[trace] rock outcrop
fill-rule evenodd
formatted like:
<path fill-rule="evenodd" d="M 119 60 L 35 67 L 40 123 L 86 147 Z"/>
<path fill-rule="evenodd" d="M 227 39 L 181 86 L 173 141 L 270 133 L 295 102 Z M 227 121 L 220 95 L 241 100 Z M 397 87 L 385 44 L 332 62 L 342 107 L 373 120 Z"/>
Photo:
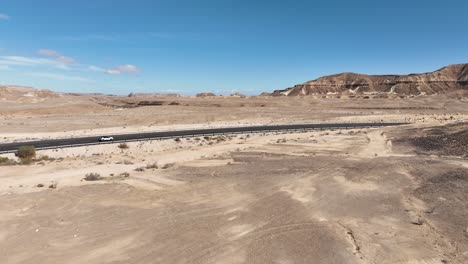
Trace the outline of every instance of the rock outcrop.
<path fill-rule="evenodd" d="M 319 94 L 394 94 L 405 95 L 440 94 L 462 89 L 468 90 L 468 64 L 457 64 L 445 67 L 430 73 L 402 75 L 370 75 L 351 73 L 344 73 L 322 77 L 284 90 L 276 90 L 271 94 L 275 96 L 293 96 Z"/>

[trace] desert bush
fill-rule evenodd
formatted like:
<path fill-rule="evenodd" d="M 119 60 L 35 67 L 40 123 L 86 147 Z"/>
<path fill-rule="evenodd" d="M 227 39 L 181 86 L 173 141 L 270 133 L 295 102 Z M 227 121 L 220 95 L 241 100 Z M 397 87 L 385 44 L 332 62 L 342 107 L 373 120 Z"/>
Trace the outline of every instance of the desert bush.
<path fill-rule="evenodd" d="M 88 173 L 87 175 L 86 173 L 84 180 L 87 181 L 97 181 L 102 179 L 101 175 L 97 173 Z"/>
<path fill-rule="evenodd" d="M 130 175 L 130 173 L 126 172 L 122 173 L 118 176 L 126 177 L 129 177 Z"/>
<path fill-rule="evenodd" d="M 17 162 L 6 157 L 0 157 L 0 166 L 16 165 L 17 163 Z"/>
<path fill-rule="evenodd" d="M 15 155 L 21 159 L 29 159 L 29 160 L 33 159 L 36 155 L 36 150 L 34 146 L 23 146 L 19 148 L 15 154 Z"/>
<path fill-rule="evenodd" d="M 118 146 L 119 149 L 123 150 L 124 149 L 128 149 L 129 148 L 128 144 L 124 143 L 120 143 Z"/>
<path fill-rule="evenodd" d="M 145 167 L 139 167 L 135 169 L 135 171 L 142 172 L 145 170 Z"/>
<path fill-rule="evenodd" d="M 148 169 L 158 169 L 159 167 L 156 162 L 155 162 L 151 164 L 147 164 L 145 168 Z"/>

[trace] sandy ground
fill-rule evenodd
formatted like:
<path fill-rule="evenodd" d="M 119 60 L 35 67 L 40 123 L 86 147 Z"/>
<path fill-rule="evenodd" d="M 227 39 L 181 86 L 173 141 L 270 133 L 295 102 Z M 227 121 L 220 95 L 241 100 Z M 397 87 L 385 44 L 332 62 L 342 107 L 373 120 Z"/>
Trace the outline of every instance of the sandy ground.
<path fill-rule="evenodd" d="M 97 136 L 112 134 L 199 128 L 205 128 L 270 124 L 280 124 L 330 122 L 391 122 L 444 123 L 459 120 L 468 120 L 468 109 L 466 101 L 440 97 L 429 97 L 398 99 L 323 99 L 311 97 L 272 97 L 224 98 L 158 98 L 153 100 L 164 105 L 127 108 L 117 106 L 123 100 L 147 100 L 147 98 L 133 99 L 124 98 L 96 99 L 75 96 L 49 100 L 39 103 L 0 102 L 0 143 L 51 138 L 58 138 L 90 135 Z"/>
<path fill-rule="evenodd" d="M 396 128 L 330 131 L 305 133 L 239 136 L 216 143 L 215 139 L 193 139 L 176 142 L 172 140 L 131 144 L 128 150 L 120 151 L 116 145 L 87 147 L 65 150 L 40 152 L 65 159 L 36 165 L 2 167 L 0 178 L 4 184 L 1 189 L 0 262 L 5 263 L 149 263 L 312 263 L 371 263 L 465 263 L 468 259 L 468 244 L 465 237 L 457 239 L 446 230 L 454 231 L 450 222 L 441 221 L 438 208 L 434 210 L 426 200 L 422 172 L 434 174 L 438 172 L 466 171 L 467 161 L 453 163 L 451 158 L 441 159 L 394 152 L 386 131 Z M 444 210 L 457 210 L 455 193 L 432 190 L 447 201 Z M 147 169 L 139 173 L 135 169 L 156 162 L 161 166 L 175 162 L 175 166 L 167 169 Z M 95 182 L 82 181 L 87 172 L 97 172 L 108 178 Z M 465 232 L 468 225 L 465 219 L 457 219 L 458 232 Z M 129 172 L 131 177 L 118 177 L 121 172 Z M 56 189 L 46 188 L 52 183 L 58 184 Z"/>
<path fill-rule="evenodd" d="M 375 101 L 361 107 L 363 113 L 352 115 L 332 113 L 338 108 L 333 101 L 316 103 L 329 106 L 330 120 L 377 120 L 393 116 L 402 119 L 395 111 L 402 111 L 417 123 L 407 126 L 372 129 L 320 131 L 301 133 L 274 133 L 128 143 L 130 148 L 122 150 L 113 144 L 54 150 L 39 151 L 38 156 L 46 155 L 50 158 L 30 165 L 0 166 L 0 263 L 273 263 L 468 263 L 468 162 L 466 158 L 431 155 L 418 152 L 412 146 L 394 142 L 425 127 L 440 126 L 465 118 L 461 102 L 456 102 L 448 111 L 446 102 L 430 105 L 441 109 L 391 109 L 388 105 L 371 115 L 369 108 L 377 107 Z M 211 125 L 251 122 L 264 118 L 269 122 L 314 120 L 316 114 L 308 108 L 293 119 L 292 111 L 299 108 L 285 109 L 272 106 L 268 118 L 262 117 L 265 107 L 259 107 L 259 115 L 250 112 L 251 118 L 243 122 L 244 109 L 234 121 L 226 117 L 227 112 L 239 113 L 217 107 L 219 113 Z M 54 129 L 49 130 L 41 122 L 49 119 L 40 115 L 37 121 L 25 123 L 23 127 L 2 125 L 2 133 L 20 136 L 28 134 L 24 128 L 35 129 L 43 136 L 61 132 Z M 202 124 L 205 117 L 193 112 L 185 117 L 188 123 L 180 122 L 178 115 L 167 126 L 187 126 L 191 115 L 194 123 Z M 98 181 L 84 181 L 85 174 L 92 172 L 98 173 L 104 178 Z M 78 114 L 79 132 L 91 124 Z M 147 111 L 160 106 L 152 106 L 115 112 Z M 290 99 L 299 104 L 310 104 L 313 99 Z M 18 116 L 12 115 L 5 122 L 16 122 Z M 95 115 L 116 110 L 99 110 Z M 339 107 L 351 107 L 346 100 Z M 428 103 L 421 100 L 420 107 Z M 282 120 L 274 119 L 281 114 Z"/>

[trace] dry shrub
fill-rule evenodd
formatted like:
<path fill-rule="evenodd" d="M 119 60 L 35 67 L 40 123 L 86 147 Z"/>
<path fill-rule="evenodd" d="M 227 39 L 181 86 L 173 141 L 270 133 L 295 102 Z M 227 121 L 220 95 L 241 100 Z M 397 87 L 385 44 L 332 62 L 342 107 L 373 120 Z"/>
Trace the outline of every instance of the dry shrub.
<path fill-rule="evenodd" d="M 130 148 L 129 147 L 127 143 L 120 143 L 118 146 L 118 148 L 122 150 Z"/>
<path fill-rule="evenodd" d="M 34 146 L 21 146 L 17 151 L 15 154 L 18 158 L 20 158 L 22 164 L 31 164 L 36 155 L 36 150 Z"/>
<path fill-rule="evenodd" d="M 145 168 L 148 169 L 158 169 L 159 167 L 157 163 L 155 161 L 154 163 L 148 164 L 147 164 Z"/>
<path fill-rule="evenodd" d="M 102 178 L 100 174 L 96 173 L 88 173 L 87 175 L 86 173 L 84 180 L 87 181 L 95 181 L 102 180 Z"/>
<path fill-rule="evenodd" d="M 126 177 L 129 177 L 130 175 L 130 173 L 126 172 L 122 173 L 118 176 Z"/>

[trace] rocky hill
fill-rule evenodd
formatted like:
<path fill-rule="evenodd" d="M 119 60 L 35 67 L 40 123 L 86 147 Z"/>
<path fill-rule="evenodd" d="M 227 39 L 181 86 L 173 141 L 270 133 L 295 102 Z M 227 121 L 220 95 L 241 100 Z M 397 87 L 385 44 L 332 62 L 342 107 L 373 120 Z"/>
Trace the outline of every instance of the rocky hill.
<path fill-rule="evenodd" d="M 275 96 L 296 96 L 301 95 L 324 94 L 389 94 L 410 95 L 433 94 L 440 94 L 463 89 L 468 90 L 468 64 L 457 64 L 447 66 L 431 73 L 400 75 L 369 75 L 353 73 L 344 73 L 322 77 L 284 90 L 276 90 L 271 94 Z"/>
<path fill-rule="evenodd" d="M 58 98 L 62 96 L 62 94 L 49 90 L 43 89 L 45 90 L 40 90 L 32 88 L 33 87 L 17 86 L 13 85 L 3 86 L 0 85 L 0 101 L 26 102 L 37 102 L 42 101 L 53 98 Z"/>

